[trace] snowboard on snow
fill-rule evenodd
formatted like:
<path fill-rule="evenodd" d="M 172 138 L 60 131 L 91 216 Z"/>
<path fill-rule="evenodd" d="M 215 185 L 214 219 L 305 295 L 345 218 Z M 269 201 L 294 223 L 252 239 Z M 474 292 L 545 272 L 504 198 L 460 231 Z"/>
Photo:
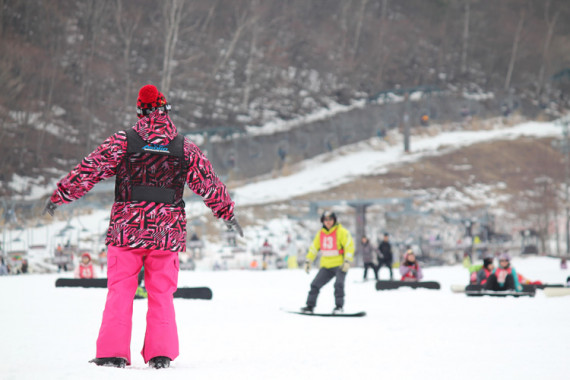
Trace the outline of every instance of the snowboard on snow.
<path fill-rule="evenodd" d="M 455 293 L 465 293 L 468 286 L 470 290 L 482 290 L 484 289 L 482 285 L 472 284 L 468 285 L 454 284 L 450 286 L 451 291 Z M 535 284 L 528 285 L 523 285 L 523 290 L 532 291 L 532 289 L 539 289 L 544 290 L 554 288 L 564 288 L 564 284 L 547 284 L 533 285 Z"/>
<path fill-rule="evenodd" d="M 182 287 L 177 289 L 173 295 L 174 298 L 191 299 L 202 299 L 209 300 L 213 298 L 213 294 L 211 289 L 207 287 Z M 135 294 L 135 299 L 144 299 L 148 298 L 147 292 L 145 288 L 139 287 Z"/>
<path fill-rule="evenodd" d="M 381 280 L 376 282 L 376 290 L 390 290 L 397 289 L 401 287 L 410 287 L 414 289 L 418 288 L 433 289 L 435 290 L 440 289 L 440 285 L 438 282 L 430 281 L 425 281 L 421 282 L 415 281 L 387 281 Z"/>
<path fill-rule="evenodd" d="M 525 296 L 534 297 L 536 293 L 534 292 L 524 292 L 526 291 L 519 292 L 511 290 L 505 291 L 478 290 L 480 291 L 465 291 L 466 296 L 483 296 L 504 297 L 511 296 L 516 297 L 520 297 Z"/>
<path fill-rule="evenodd" d="M 549 288 L 562 288 L 565 286 L 562 284 L 538 284 L 536 285 L 531 285 L 529 286 L 533 286 L 537 289 L 541 289 L 543 290 Z M 527 285 L 522 285 L 525 286 Z"/>
<path fill-rule="evenodd" d="M 552 297 L 569 296 L 570 294 L 570 287 L 549 287 L 544 289 L 544 294 L 548 297 Z"/>
<path fill-rule="evenodd" d="M 465 286 L 465 294 L 468 296 L 494 296 L 498 297 L 515 296 L 513 297 L 527 296 L 534 297 L 536 293 L 536 289 L 534 285 L 523 285 L 522 291 L 519 292 L 512 290 L 499 291 L 485 290 L 483 285 L 478 285 L 473 284 Z"/>
<path fill-rule="evenodd" d="M 107 288 L 107 278 L 87 279 L 80 279 L 60 278 L 56 280 L 56 287 L 72 287 L 95 288 Z M 207 287 L 182 287 L 177 289 L 173 296 L 174 298 L 193 299 L 204 299 L 209 300 L 213 298 L 213 294 L 211 289 Z M 135 295 L 135 299 L 147 298 L 144 288 L 139 287 Z"/>
<path fill-rule="evenodd" d="M 91 279 L 71 278 L 60 278 L 56 280 L 55 287 L 74 287 L 97 288 L 107 288 L 107 278 L 95 278 Z"/>
<path fill-rule="evenodd" d="M 324 317 L 364 317 L 366 314 L 366 312 L 362 311 L 354 313 L 350 313 L 346 312 L 337 314 L 329 313 L 308 313 L 300 311 L 290 310 L 284 310 L 285 312 L 295 314 L 311 316 Z"/>

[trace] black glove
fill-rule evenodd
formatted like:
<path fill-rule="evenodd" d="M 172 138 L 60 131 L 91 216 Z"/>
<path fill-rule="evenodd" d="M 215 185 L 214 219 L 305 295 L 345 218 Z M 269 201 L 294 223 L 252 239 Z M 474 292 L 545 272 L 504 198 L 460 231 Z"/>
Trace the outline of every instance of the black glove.
<path fill-rule="evenodd" d="M 42 213 L 42 215 L 45 215 L 47 213 L 53 217 L 56 209 L 57 207 L 57 205 L 52 202 L 51 201 L 49 199 Z"/>
<path fill-rule="evenodd" d="M 243 231 L 235 216 L 232 216 L 232 218 L 228 220 L 224 220 L 224 222 L 229 230 L 234 230 L 242 237 L 244 236 Z"/>

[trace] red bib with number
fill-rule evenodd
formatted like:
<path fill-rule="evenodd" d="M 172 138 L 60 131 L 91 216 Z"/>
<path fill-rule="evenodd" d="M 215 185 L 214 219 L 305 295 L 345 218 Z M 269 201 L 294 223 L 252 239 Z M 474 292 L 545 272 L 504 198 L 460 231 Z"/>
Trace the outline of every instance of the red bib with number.
<path fill-rule="evenodd" d="M 336 230 L 331 233 L 332 234 L 327 234 L 323 231 L 321 231 L 320 238 L 320 249 L 323 256 L 334 256 L 342 254 L 338 249 L 337 243 L 337 239 Z"/>
<path fill-rule="evenodd" d="M 94 275 L 93 268 L 92 264 L 90 264 L 87 266 L 80 265 L 79 270 L 79 278 L 94 278 Z"/>

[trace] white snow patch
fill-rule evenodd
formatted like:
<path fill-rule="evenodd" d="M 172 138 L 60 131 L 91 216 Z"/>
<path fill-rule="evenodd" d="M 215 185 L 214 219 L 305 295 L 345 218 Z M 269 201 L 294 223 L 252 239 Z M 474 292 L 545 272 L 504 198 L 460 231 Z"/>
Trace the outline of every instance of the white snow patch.
<path fill-rule="evenodd" d="M 367 311 L 364 318 L 322 318 L 284 313 L 281 308 L 296 310 L 304 304 L 315 270 L 308 275 L 301 270 L 263 271 L 180 271 L 179 286 L 209 286 L 213 291 L 213 301 L 174 299 L 181 353 L 169 369 L 161 370 L 160 377 L 171 379 L 366 379 L 382 377 L 392 379 L 481 379 L 478 363 L 484 363 L 484 372 L 508 379 L 566 379 L 568 374 L 567 354 L 570 350 L 570 331 L 567 320 L 570 309 L 569 297 L 547 298 L 540 290 L 534 298 L 473 298 L 450 292 L 450 285 L 467 283 L 467 271 L 460 266 L 424 269 L 425 279 L 441 282 L 442 290 L 408 289 L 379 292 L 374 289 L 373 282 L 361 283 L 362 269 L 352 268 L 347 275 L 345 311 Z M 101 368 L 87 362 L 96 356 L 95 346 L 107 293 L 106 289 L 54 288 L 56 278 L 71 275 L 62 273 L 50 275 L 27 275 L 0 277 L 3 311 L 0 315 L 1 335 L 2 379 L 157 379 L 157 372 L 145 365 L 140 354 L 146 326 L 147 300 L 134 301 L 132 338 L 131 345 L 132 365 L 125 369 Z M 561 283 L 568 273 L 559 270 L 559 260 L 544 258 L 513 259 L 513 266 L 526 277 L 551 283 Z M 334 306 L 332 281 L 321 290 L 317 311 L 329 312 Z M 385 365 L 379 366 L 379 357 Z"/>

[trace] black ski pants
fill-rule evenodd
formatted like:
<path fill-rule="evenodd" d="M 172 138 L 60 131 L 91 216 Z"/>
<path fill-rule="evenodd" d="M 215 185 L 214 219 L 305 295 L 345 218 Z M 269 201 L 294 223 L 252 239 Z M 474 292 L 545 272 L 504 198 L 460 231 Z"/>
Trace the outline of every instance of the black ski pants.
<path fill-rule="evenodd" d="M 378 280 L 378 268 L 373 263 L 369 262 L 365 263 L 364 264 L 364 268 L 363 279 L 366 280 L 367 278 L 368 269 L 371 268 L 374 274 L 376 280 Z"/>
<path fill-rule="evenodd" d="M 336 277 L 334 287 L 335 305 L 338 307 L 344 307 L 344 289 L 346 273 L 341 270 L 342 266 L 338 267 L 328 268 L 321 268 L 312 282 L 310 288 L 306 304 L 309 306 L 315 307 L 320 290 L 326 284 L 334 277 Z"/>
<path fill-rule="evenodd" d="M 488 278 L 487 281 L 484 286 L 486 290 L 499 291 L 511 290 L 515 290 L 515 286 L 514 277 L 510 274 L 507 275 L 505 281 L 504 285 L 502 288 L 500 285 L 495 274 L 491 274 Z"/>

